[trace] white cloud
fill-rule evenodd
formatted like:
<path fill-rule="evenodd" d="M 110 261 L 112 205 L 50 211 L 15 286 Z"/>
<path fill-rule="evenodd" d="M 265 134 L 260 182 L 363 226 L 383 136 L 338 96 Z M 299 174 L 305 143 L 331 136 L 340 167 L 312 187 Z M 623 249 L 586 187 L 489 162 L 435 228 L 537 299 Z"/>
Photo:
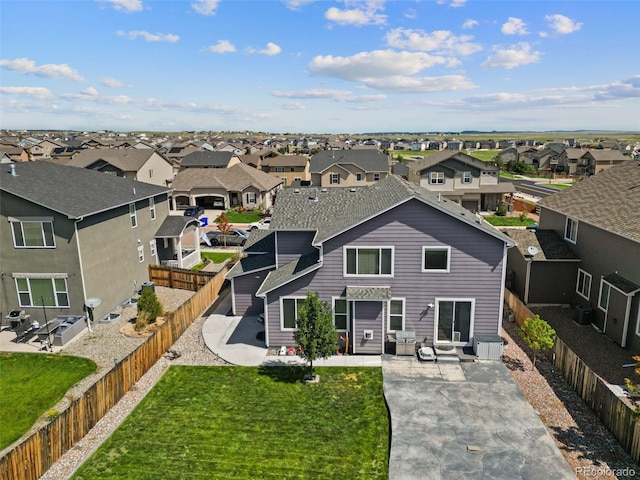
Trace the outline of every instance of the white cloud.
<path fill-rule="evenodd" d="M 266 48 L 264 49 L 258 50 L 258 52 L 257 53 L 269 56 L 274 56 L 280 54 L 282 50 L 281 47 L 276 44 L 272 42 L 268 42 Z"/>
<path fill-rule="evenodd" d="M 388 45 L 395 48 L 404 49 L 408 49 L 416 51 L 431 51 L 444 54 L 458 55 L 467 56 L 482 50 L 482 48 L 479 44 L 471 42 L 472 36 L 465 35 L 457 37 L 447 30 L 441 30 L 430 33 L 420 30 L 397 28 L 388 32 L 385 37 Z"/>
<path fill-rule="evenodd" d="M 437 0 L 437 4 L 443 5 L 447 5 L 453 8 L 458 8 L 463 6 L 466 4 L 466 0 Z"/>
<path fill-rule="evenodd" d="M 282 104 L 281 107 L 284 110 L 306 110 L 306 106 L 303 104 L 299 102 L 288 102 Z"/>
<path fill-rule="evenodd" d="M 527 43 L 522 43 L 509 47 L 511 48 L 502 49 L 498 47 L 494 47 L 493 51 L 493 55 L 490 55 L 485 62 L 480 65 L 484 68 L 500 68 L 511 69 L 520 66 L 539 62 L 541 53 L 537 51 L 531 51 L 531 46 Z"/>
<path fill-rule="evenodd" d="M 522 20 L 518 18 L 513 17 L 509 17 L 507 22 L 503 24 L 501 30 L 503 34 L 508 35 L 526 35 L 529 33 L 526 28 L 526 23 Z"/>
<path fill-rule="evenodd" d="M 303 7 L 307 5 L 315 2 L 317 0 L 285 0 L 285 3 L 288 9 L 295 10 L 299 10 Z"/>
<path fill-rule="evenodd" d="M 213 53 L 223 54 L 227 53 L 231 53 L 236 51 L 236 47 L 232 43 L 227 40 L 219 40 L 217 43 L 208 47 L 208 50 Z"/>
<path fill-rule="evenodd" d="M 478 88 L 475 84 L 464 77 L 459 75 L 452 75 L 436 77 L 420 77 L 402 76 L 398 75 L 388 77 L 371 79 L 365 83 L 368 87 L 381 90 L 394 91 L 397 93 L 426 93 L 445 92 L 467 90 Z"/>
<path fill-rule="evenodd" d="M 479 23 L 477 20 L 473 19 L 468 19 L 463 23 L 462 28 L 465 29 L 470 29 L 480 24 Z"/>
<path fill-rule="evenodd" d="M 82 94 L 90 96 L 98 96 L 99 94 L 97 90 L 93 87 L 89 87 L 81 91 Z"/>
<path fill-rule="evenodd" d="M 50 90 L 46 88 L 42 87 L 0 87 L 0 93 L 5 94 L 25 97 L 29 97 L 34 98 L 40 100 L 44 100 L 54 98 Z"/>
<path fill-rule="evenodd" d="M 370 0 L 363 2 L 345 2 L 346 9 L 339 9 L 335 7 L 330 7 L 325 13 L 326 19 L 339 25 L 352 25 L 356 26 L 371 25 L 384 25 L 387 21 L 387 16 L 379 13 L 378 12 L 384 9 L 384 1 Z M 352 5 L 357 8 L 347 8 Z"/>
<path fill-rule="evenodd" d="M 101 85 L 112 88 L 116 88 L 123 87 L 124 83 L 120 80 L 115 78 L 108 77 L 104 77 L 101 81 Z"/>
<path fill-rule="evenodd" d="M 549 25 L 550 28 L 557 34 L 563 35 L 575 32 L 581 29 L 583 23 L 578 23 L 571 19 L 563 15 L 559 14 L 545 16 L 545 19 Z"/>
<path fill-rule="evenodd" d="M 342 103 L 371 103 L 378 102 L 387 98 L 386 95 L 379 94 L 373 95 L 355 95 L 350 91 L 346 90 L 326 89 L 297 90 L 285 91 L 276 90 L 271 92 L 273 96 L 281 98 L 321 100 L 326 99 Z"/>
<path fill-rule="evenodd" d="M 83 77 L 79 75 L 77 71 L 66 64 L 47 64 L 39 66 L 36 66 L 35 62 L 26 58 L 18 58 L 14 60 L 0 60 L 0 66 L 8 70 L 26 74 L 33 74 L 37 76 L 55 79 L 67 79 L 79 82 L 85 81 Z"/>
<path fill-rule="evenodd" d="M 143 5 L 141 0 L 103 0 L 112 5 L 114 9 L 129 12 L 137 12 L 143 10 Z"/>
<path fill-rule="evenodd" d="M 180 37 L 178 35 L 170 34 L 163 34 L 161 33 L 153 34 L 143 30 L 138 31 L 128 31 L 130 32 L 119 31 L 115 32 L 118 36 L 125 37 L 131 40 L 135 40 L 139 37 L 143 38 L 146 42 L 161 42 L 174 43 L 178 41 Z"/>
<path fill-rule="evenodd" d="M 209 16 L 215 15 L 220 0 L 197 0 L 193 2 L 192 1 L 191 6 L 193 10 L 202 15 Z"/>

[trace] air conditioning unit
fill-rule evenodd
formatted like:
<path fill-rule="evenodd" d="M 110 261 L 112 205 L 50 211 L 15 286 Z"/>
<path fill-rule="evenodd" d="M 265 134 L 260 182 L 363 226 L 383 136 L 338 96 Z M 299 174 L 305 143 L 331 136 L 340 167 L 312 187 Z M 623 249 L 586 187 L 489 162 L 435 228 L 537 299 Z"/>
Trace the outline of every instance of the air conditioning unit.
<path fill-rule="evenodd" d="M 364 334 L 363 336 L 365 340 L 373 340 L 373 330 L 364 330 Z"/>

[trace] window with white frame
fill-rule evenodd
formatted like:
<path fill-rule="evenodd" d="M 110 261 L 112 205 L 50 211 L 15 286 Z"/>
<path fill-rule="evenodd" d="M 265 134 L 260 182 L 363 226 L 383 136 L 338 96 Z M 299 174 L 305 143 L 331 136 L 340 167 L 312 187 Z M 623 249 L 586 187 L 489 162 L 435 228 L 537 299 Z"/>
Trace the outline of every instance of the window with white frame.
<path fill-rule="evenodd" d="M 153 198 L 149 198 L 149 204 L 150 218 L 151 220 L 155 220 L 156 218 L 156 210 L 155 203 Z"/>
<path fill-rule="evenodd" d="M 439 247 L 431 247 L 423 246 L 423 257 L 422 272 L 437 272 L 448 273 L 450 270 L 450 251 L 451 247 L 447 246 Z"/>
<path fill-rule="evenodd" d="M 444 172 L 430 172 L 429 177 L 429 183 L 432 184 L 444 184 L 444 180 L 445 180 L 444 176 Z"/>
<path fill-rule="evenodd" d="M 344 272 L 345 276 L 353 275 L 364 276 L 393 276 L 393 247 L 345 247 Z"/>
<path fill-rule="evenodd" d="M 144 262 L 144 246 L 142 245 L 140 246 L 138 246 L 138 252 L 139 262 L 142 263 Z"/>
<path fill-rule="evenodd" d="M 256 192 L 247 192 L 246 195 L 246 203 L 249 204 L 253 204 L 257 203 L 257 197 Z"/>
<path fill-rule="evenodd" d="M 132 228 L 136 228 L 137 226 L 137 216 L 136 211 L 135 204 L 130 204 L 129 207 L 129 214 Z"/>
<path fill-rule="evenodd" d="M 40 306 L 62 308 L 69 308 L 69 298 L 66 278 L 62 276 L 53 278 L 36 278 L 24 276 L 15 278 L 16 288 L 18 295 L 20 307 L 35 307 Z"/>
<path fill-rule="evenodd" d="M 285 170 L 284 167 L 274 167 L 274 172 L 277 173 L 284 173 Z"/>
<path fill-rule="evenodd" d="M 38 220 L 25 218 L 25 219 L 16 220 L 10 219 L 14 245 L 17 248 L 55 248 L 55 241 L 53 227 L 53 221 Z"/>
<path fill-rule="evenodd" d="M 610 293 L 611 286 L 603 280 L 601 280 L 599 296 L 598 306 L 602 311 L 607 312 L 609 303 Z"/>
<path fill-rule="evenodd" d="M 592 275 L 581 269 L 578 269 L 577 281 L 576 286 L 576 292 L 581 296 L 587 300 L 589 300 L 591 287 Z"/>
<path fill-rule="evenodd" d="M 336 330 L 341 331 L 347 331 L 348 327 L 348 303 L 346 298 L 333 298 L 333 319 Z"/>
<path fill-rule="evenodd" d="M 340 174 L 338 173 L 331 173 L 330 176 L 330 184 L 339 184 L 340 182 Z"/>
<path fill-rule="evenodd" d="M 299 297 L 286 297 L 281 299 L 281 329 L 290 331 L 295 330 L 297 321 L 299 317 L 299 310 L 306 298 Z"/>
<path fill-rule="evenodd" d="M 387 331 L 392 332 L 404 330 L 405 306 L 405 299 L 390 299 L 389 305 Z"/>
<path fill-rule="evenodd" d="M 154 176 L 154 171 L 153 169 L 149 169 L 149 178 L 153 178 Z"/>
<path fill-rule="evenodd" d="M 380 174 L 378 173 L 374 173 L 373 176 L 373 181 L 379 181 L 380 179 Z"/>
<path fill-rule="evenodd" d="M 464 184 L 468 184 L 472 183 L 472 178 L 473 180 L 472 173 L 469 171 L 466 171 L 462 172 L 462 183 Z"/>
<path fill-rule="evenodd" d="M 566 221 L 564 238 L 568 241 L 575 244 L 577 241 L 577 237 L 578 221 L 571 218 L 567 217 Z"/>
<path fill-rule="evenodd" d="M 357 172 L 356 175 L 356 181 L 358 181 L 359 182 L 363 180 L 363 174 L 361 172 Z"/>
<path fill-rule="evenodd" d="M 155 240 L 151 240 L 149 243 L 150 249 L 150 253 L 151 257 L 155 257 L 156 255 L 156 244 Z"/>

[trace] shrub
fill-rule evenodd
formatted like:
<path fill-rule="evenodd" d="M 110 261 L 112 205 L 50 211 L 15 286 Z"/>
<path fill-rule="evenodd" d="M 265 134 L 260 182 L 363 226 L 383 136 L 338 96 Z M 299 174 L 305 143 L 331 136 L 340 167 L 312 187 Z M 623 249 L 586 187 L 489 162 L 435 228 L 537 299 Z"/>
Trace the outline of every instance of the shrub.
<path fill-rule="evenodd" d="M 505 216 L 507 212 L 507 206 L 503 204 L 499 205 L 501 206 L 498 206 L 496 213 L 497 216 Z"/>
<path fill-rule="evenodd" d="M 148 322 L 151 323 L 155 322 L 156 318 L 162 314 L 163 309 L 154 291 L 149 288 L 144 288 L 142 291 L 137 303 L 138 318 L 141 312 L 146 312 L 148 315 Z"/>
<path fill-rule="evenodd" d="M 135 327 L 134 327 L 136 332 L 140 332 L 142 331 L 148 326 L 149 322 L 149 315 L 147 312 L 143 311 L 138 311 L 138 314 L 136 320 Z"/>
<path fill-rule="evenodd" d="M 46 420 L 49 422 L 53 421 L 56 418 L 60 415 L 60 412 L 56 409 L 51 409 L 46 412 Z"/>
<path fill-rule="evenodd" d="M 528 212 L 525 210 L 524 210 L 520 213 L 519 218 L 521 222 L 525 222 L 526 219 L 527 221 L 528 216 Z"/>

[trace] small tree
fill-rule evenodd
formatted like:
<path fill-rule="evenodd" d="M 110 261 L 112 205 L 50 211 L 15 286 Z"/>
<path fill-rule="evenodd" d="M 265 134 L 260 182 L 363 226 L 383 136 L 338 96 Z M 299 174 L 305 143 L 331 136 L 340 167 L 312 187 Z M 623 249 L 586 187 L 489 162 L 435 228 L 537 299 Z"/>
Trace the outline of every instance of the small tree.
<path fill-rule="evenodd" d="M 338 337 L 337 332 L 333 323 L 331 307 L 328 303 L 319 299 L 319 293 L 308 292 L 306 297 L 299 309 L 296 324 L 297 329 L 294 335 L 295 340 L 300 349 L 299 355 L 310 363 L 310 379 L 315 378 L 313 371 L 313 361 L 319 358 L 328 358 L 337 350 L 338 344 Z"/>
<path fill-rule="evenodd" d="M 148 322 L 153 323 L 163 312 L 163 308 L 154 291 L 150 288 L 143 288 L 143 289 L 137 302 L 137 307 L 138 315 L 144 312 L 148 315 Z"/>
<path fill-rule="evenodd" d="M 624 378 L 625 385 L 630 394 L 637 397 L 640 393 L 640 386 L 635 380 L 628 378 Z M 640 376 L 640 356 L 632 356 L 633 360 L 636 362 L 634 366 L 634 372 L 636 376 Z M 636 418 L 640 417 L 640 409 L 637 408 L 638 402 L 637 398 L 633 400 L 633 403 L 636 408 L 634 408 L 634 415 Z"/>
<path fill-rule="evenodd" d="M 226 212 L 222 212 L 215 221 L 215 222 L 223 237 L 223 244 L 226 248 L 226 237 L 229 233 L 231 228 L 231 224 L 229 223 L 228 218 Z"/>
<path fill-rule="evenodd" d="M 555 330 L 537 314 L 532 318 L 528 318 L 524 321 L 519 334 L 521 339 L 532 349 L 533 355 L 533 360 L 532 369 L 535 369 L 536 358 L 539 351 L 549 349 L 553 346 L 556 336 Z"/>

